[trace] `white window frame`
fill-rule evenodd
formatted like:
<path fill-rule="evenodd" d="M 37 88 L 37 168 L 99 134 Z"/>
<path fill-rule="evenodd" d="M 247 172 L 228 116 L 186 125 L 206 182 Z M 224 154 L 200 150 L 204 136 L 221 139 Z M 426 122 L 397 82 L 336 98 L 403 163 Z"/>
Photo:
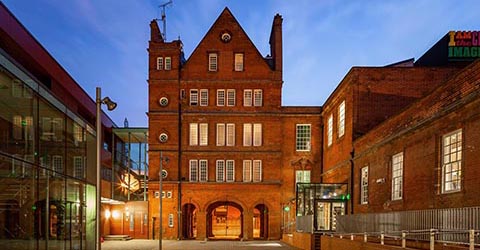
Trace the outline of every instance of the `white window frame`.
<path fill-rule="evenodd" d="M 163 57 L 157 57 L 156 65 L 156 69 L 159 70 L 163 70 L 164 63 L 163 62 Z"/>
<path fill-rule="evenodd" d="M 231 107 L 235 106 L 236 100 L 235 101 L 236 97 L 236 94 L 235 89 L 227 89 L 227 93 L 226 91 L 227 97 L 227 101 L 226 105 L 230 107 Z"/>
<path fill-rule="evenodd" d="M 243 126 L 243 146 L 252 146 L 252 124 L 248 123 L 244 123 Z"/>
<path fill-rule="evenodd" d="M 235 124 L 231 123 L 227 123 L 226 126 L 226 132 L 225 136 L 226 140 L 226 146 L 235 146 Z"/>
<path fill-rule="evenodd" d="M 190 160 L 189 163 L 189 181 L 192 182 L 198 182 L 198 177 L 199 173 L 198 162 L 197 160 Z"/>
<path fill-rule="evenodd" d="M 360 179 L 360 203 L 363 204 L 368 204 L 368 190 L 369 180 L 368 182 L 369 176 L 369 167 L 367 166 L 363 167 L 362 166 L 360 173 L 361 174 Z"/>
<path fill-rule="evenodd" d="M 262 89 L 255 89 L 254 92 L 254 106 L 259 107 L 263 105 L 263 93 Z"/>
<path fill-rule="evenodd" d="M 311 181 L 311 170 L 296 170 L 295 173 L 295 184 L 300 183 L 310 183 Z"/>
<path fill-rule="evenodd" d="M 164 69 L 167 70 L 171 70 L 172 64 L 172 62 L 171 57 L 165 57 L 165 62 Z"/>
<path fill-rule="evenodd" d="M 216 145 L 219 146 L 225 146 L 226 138 L 225 139 L 226 129 L 226 125 L 223 123 L 217 123 L 216 126 Z"/>
<path fill-rule="evenodd" d="M 330 114 L 327 121 L 327 146 L 331 146 L 333 142 L 333 114 Z"/>
<path fill-rule="evenodd" d="M 217 89 L 217 96 L 216 100 L 217 106 L 225 106 L 226 94 L 225 89 Z"/>
<path fill-rule="evenodd" d="M 343 136 L 345 133 L 345 114 L 346 110 L 345 105 L 345 100 L 343 100 L 340 104 L 338 108 L 338 120 L 337 118 L 338 126 L 338 136 L 339 138 Z"/>
<path fill-rule="evenodd" d="M 253 126 L 253 146 L 261 146 L 262 144 L 262 124 L 258 123 L 254 123 Z"/>
<path fill-rule="evenodd" d="M 253 169 L 252 174 L 253 176 L 252 181 L 255 182 L 261 182 L 262 180 L 262 161 L 260 160 L 253 160 Z"/>
<path fill-rule="evenodd" d="M 223 160 L 217 160 L 216 163 L 216 182 L 225 182 L 225 161 Z"/>
<path fill-rule="evenodd" d="M 198 139 L 198 123 L 190 123 L 189 128 L 189 145 L 192 146 L 197 146 L 199 144 Z"/>
<path fill-rule="evenodd" d="M 243 106 L 248 107 L 252 106 L 253 104 L 253 91 L 250 89 L 245 89 L 244 91 L 244 95 Z"/>
<path fill-rule="evenodd" d="M 174 214 L 171 214 L 171 212 L 168 216 L 168 226 L 169 228 L 173 228 L 174 226 Z"/>
<path fill-rule="evenodd" d="M 59 155 L 53 155 L 52 157 L 52 161 L 51 163 L 52 165 L 51 169 L 56 172 L 52 172 L 52 175 L 57 175 L 57 173 L 63 174 L 64 172 L 63 165 L 63 156 Z"/>
<path fill-rule="evenodd" d="M 302 151 L 307 152 L 311 150 L 311 124 L 296 124 L 296 151 Z M 308 134 L 302 129 L 308 127 Z"/>
<path fill-rule="evenodd" d="M 442 136 L 442 160 L 441 158 L 442 166 L 442 193 L 449 193 L 461 191 L 462 187 L 462 176 L 463 142 L 463 136 L 462 129 L 459 129 Z"/>
<path fill-rule="evenodd" d="M 190 106 L 198 106 L 199 104 L 199 102 L 198 89 L 190 89 Z"/>
<path fill-rule="evenodd" d="M 235 182 L 235 161 L 233 160 L 226 160 L 225 169 L 226 182 Z"/>
<path fill-rule="evenodd" d="M 401 200 L 403 197 L 403 164 L 404 162 L 403 151 L 392 156 L 392 200 Z"/>
<path fill-rule="evenodd" d="M 200 147 L 201 146 L 207 146 L 208 144 L 208 123 L 200 123 L 199 126 L 199 139 L 198 139 Z"/>
<path fill-rule="evenodd" d="M 252 180 L 252 161 L 250 160 L 243 160 L 243 182 L 251 182 Z"/>
<path fill-rule="evenodd" d="M 208 106 L 208 89 L 200 89 L 200 103 L 199 101 L 200 106 Z"/>
<path fill-rule="evenodd" d="M 199 178 L 198 178 L 200 182 L 208 182 L 208 161 L 204 159 L 203 160 L 199 160 L 199 165 L 198 163 L 199 171 Z"/>
<path fill-rule="evenodd" d="M 210 72 L 214 72 L 218 71 L 218 54 L 216 53 L 209 53 L 208 56 L 208 68 Z"/>
<path fill-rule="evenodd" d="M 82 179 L 86 178 L 85 177 L 85 165 L 84 158 L 86 157 L 80 156 L 74 156 L 73 159 L 73 165 L 74 177 Z"/>
<path fill-rule="evenodd" d="M 235 64 L 234 70 L 238 72 L 240 72 L 244 70 L 244 54 L 242 53 L 235 53 L 234 56 L 234 66 Z"/>

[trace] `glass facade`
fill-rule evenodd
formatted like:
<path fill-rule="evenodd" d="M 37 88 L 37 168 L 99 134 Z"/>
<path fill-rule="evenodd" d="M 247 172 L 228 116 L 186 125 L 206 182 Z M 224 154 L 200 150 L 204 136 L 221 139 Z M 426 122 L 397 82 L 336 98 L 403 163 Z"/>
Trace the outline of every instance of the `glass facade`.
<path fill-rule="evenodd" d="M 95 235 L 95 153 L 95 136 L 93 129 L 18 67 L 0 53 L 0 249 L 94 249 Z"/>

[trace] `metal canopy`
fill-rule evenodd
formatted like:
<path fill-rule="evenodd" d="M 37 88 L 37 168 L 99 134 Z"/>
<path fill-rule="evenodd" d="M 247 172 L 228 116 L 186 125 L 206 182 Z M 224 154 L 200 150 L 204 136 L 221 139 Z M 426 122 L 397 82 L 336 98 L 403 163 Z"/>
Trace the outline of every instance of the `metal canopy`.
<path fill-rule="evenodd" d="M 119 138 L 124 142 L 129 143 L 148 143 L 148 128 L 133 128 L 127 127 L 129 128 L 113 128 L 112 130 L 113 134 L 117 136 Z"/>

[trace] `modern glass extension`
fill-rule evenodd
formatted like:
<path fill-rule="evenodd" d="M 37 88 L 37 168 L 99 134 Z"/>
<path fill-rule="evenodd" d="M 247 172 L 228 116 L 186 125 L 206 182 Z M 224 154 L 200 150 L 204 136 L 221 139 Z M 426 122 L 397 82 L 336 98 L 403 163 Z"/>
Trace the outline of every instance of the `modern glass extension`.
<path fill-rule="evenodd" d="M 338 216 L 345 214 L 347 201 L 350 197 L 347 190 L 347 184 L 325 184 L 303 183 L 297 183 L 296 205 L 297 217 L 296 226 L 297 231 L 313 233 L 313 232 L 326 231 L 334 231 L 336 228 L 336 221 Z"/>
<path fill-rule="evenodd" d="M 0 249 L 95 249 L 95 184 L 96 175 L 95 168 L 95 134 L 93 129 L 61 102 L 52 96 L 49 91 L 39 84 L 0 52 Z"/>

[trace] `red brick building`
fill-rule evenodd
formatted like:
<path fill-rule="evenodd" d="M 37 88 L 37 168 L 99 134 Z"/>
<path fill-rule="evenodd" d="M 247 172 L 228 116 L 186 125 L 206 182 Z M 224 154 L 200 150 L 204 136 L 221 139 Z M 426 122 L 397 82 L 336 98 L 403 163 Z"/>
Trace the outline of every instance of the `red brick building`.
<path fill-rule="evenodd" d="M 292 207 L 295 196 L 295 182 L 320 182 L 321 149 L 321 107 L 281 107 L 282 83 L 282 18 L 279 14 L 274 17 L 270 38 L 270 56 L 262 56 L 230 11 L 226 7 L 188 59 L 183 59 L 182 42 L 178 40 L 168 42 L 163 39 L 156 21 L 151 22 L 151 35 L 149 46 L 149 215 L 156 218 L 151 226 L 151 236 L 157 238 L 159 231 L 159 197 L 162 196 L 162 232 L 164 238 L 278 239 L 295 219 L 295 213 Z M 160 164 L 165 171 L 162 188 L 163 194 L 159 194 L 159 180 Z"/>

